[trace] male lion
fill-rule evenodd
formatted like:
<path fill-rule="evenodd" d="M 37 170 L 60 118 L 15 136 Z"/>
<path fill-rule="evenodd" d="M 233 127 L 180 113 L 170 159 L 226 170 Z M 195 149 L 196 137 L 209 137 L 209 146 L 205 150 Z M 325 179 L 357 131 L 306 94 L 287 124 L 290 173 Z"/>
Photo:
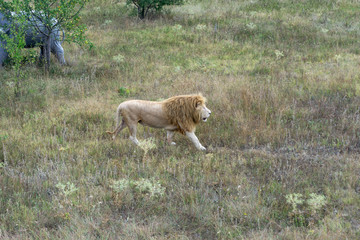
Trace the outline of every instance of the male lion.
<path fill-rule="evenodd" d="M 118 133 L 126 127 L 128 127 L 130 132 L 130 138 L 136 145 L 140 144 L 136 137 L 137 125 L 139 123 L 145 126 L 157 128 L 164 128 L 167 132 L 167 140 L 169 144 L 174 145 L 176 144 L 171 140 L 175 132 L 179 132 L 187 136 L 194 144 L 198 150 L 207 150 L 199 141 L 194 132 L 197 124 L 201 121 L 206 122 L 211 113 L 211 112 L 205 105 L 206 99 L 200 94 L 196 95 L 187 95 L 175 96 L 160 102 L 137 100 L 131 100 L 123 102 L 118 106 L 116 115 L 117 119 L 116 129 L 112 132 L 108 131 L 106 132 L 112 135 L 113 140 Z M 120 116 L 122 116 L 122 120 L 120 125 Z"/>

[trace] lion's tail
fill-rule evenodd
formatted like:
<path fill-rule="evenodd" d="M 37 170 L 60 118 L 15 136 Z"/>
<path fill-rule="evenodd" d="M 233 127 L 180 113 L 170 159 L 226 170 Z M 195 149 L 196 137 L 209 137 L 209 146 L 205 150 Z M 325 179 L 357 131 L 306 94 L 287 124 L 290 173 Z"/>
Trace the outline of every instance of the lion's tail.
<path fill-rule="evenodd" d="M 113 139 L 115 139 L 116 134 L 119 128 L 120 128 L 120 124 L 121 110 L 120 105 L 117 109 L 116 114 L 116 126 L 114 130 L 115 131 L 107 131 L 105 132 L 112 136 Z"/>
<path fill-rule="evenodd" d="M 115 133 L 115 129 L 114 131 L 110 132 L 112 131 L 106 131 L 107 134 L 112 135 Z"/>

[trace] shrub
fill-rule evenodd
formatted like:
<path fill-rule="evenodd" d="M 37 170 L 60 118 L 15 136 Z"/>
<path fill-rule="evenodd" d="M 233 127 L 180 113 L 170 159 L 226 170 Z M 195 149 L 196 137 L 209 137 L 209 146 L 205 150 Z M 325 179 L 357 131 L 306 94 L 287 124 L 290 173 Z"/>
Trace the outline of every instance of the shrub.
<path fill-rule="evenodd" d="M 304 195 L 296 193 L 286 195 L 286 202 L 291 206 L 291 210 L 289 213 L 290 218 L 291 218 L 296 226 L 312 225 L 318 222 L 323 217 L 321 213 L 321 209 L 325 206 L 327 202 L 325 196 L 314 193 L 309 194 L 309 197 L 305 200 Z"/>
<path fill-rule="evenodd" d="M 140 19 L 144 19 L 150 10 L 161 11 L 164 6 L 169 5 L 180 5 L 184 3 L 184 0 L 127 0 L 127 4 L 130 5 L 131 3 L 135 5 L 137 9 L 138 12 L 138 16 Z"/>

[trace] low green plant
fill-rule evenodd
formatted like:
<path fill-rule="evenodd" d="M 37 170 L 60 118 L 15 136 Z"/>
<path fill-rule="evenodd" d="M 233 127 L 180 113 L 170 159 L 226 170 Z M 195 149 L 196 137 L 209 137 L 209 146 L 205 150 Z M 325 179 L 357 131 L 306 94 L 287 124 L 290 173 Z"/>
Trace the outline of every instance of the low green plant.
<path fill-rule="evenodd" d="M 70 182 L 64 183 L 59 182 L 59 183 L 54 186 L 59 189 L 58 195 L 53 198 L 54 209 L 57 210 L 57 214 L 64 220 L 70 220 L 74 209 L 74 206 L 78 206 L 78 204 L 75 197 L 76 197 L 75 193 L 79 190 L 74 184 Z"/>
<path fill-rule="evenodd" d="M 2 135 L 0 135 L 0 142 L 6 140 L 8 137 L 8 135 L 6 134 Z"/>
<path fill-rule="evenodd" d="M 68 182 L 65 184 L 64 184 L 60 182 L 55 186 L 60 190 L 60 194 L 66 197 L 71 195 L 77 191 L 78 190 L 73 183 Z"/>
<path fill-rule="evenodd" d="M 316 214 L 320 209 L 326 205 L 327 201 L 326 202 L 326 197 L 322 195 L 319 195 L 315 193 L 311 193 L 310 195 L 309 193 L 309 197 L 306 201 L 307 204 L 310 210 L 312 215 Z"/>
<path fill-rule="evenodd" d="M 275 50 L 276 59 L 278 60 L 284 57 L 284 53 L 283 52 L 279 50 Z"/>
<path fill-rule="evenodd" d="M 120 87 L 117 91 L 120 96 L 126 97 L 130 95 L 130 89 L 128 89 L 125 87 Z"/>
<path fill-rule="evenodd" d="M 136 180 L 135 189 L 138 191 L 143 194 L 149 194 L 149 195 L 151 198 L 156 197 L 164 196 L 165 188 L 161 186 L 161 185 L 158 181 L 146 179 L 141 179 L 137 181 Z"/>
<path fill-rule="evenodd" d="M 294 193 L 292 194 L 290 194 L 286 195 L 286 202 L 290 205 L 292 209 L 289 213 L 289 216 L 293 221 L 296 226 L 304 226 L 305 224 L 305 220 L 302 209 L 302 205 L 304 202 L 303 196 L 302 194 Z"/>
<path fill-rule="evenodd" d="M 121 193 L 125 191 L 129 191 L 137 193 L 139 193 L 142 195 L 146 195 L 152 198 L 160 197 L 164 195 L 165 189 L 159 182 L 153 179 L 146 179 L 142 178 L 138 180 L 123 179 L 117 180 L 112 182 L 109 187 L 115 192 L 117 193 Z"/>
<path fill-rule="evenodd" d="M 286 195 L 286 202 L 291 205 L 292 209 L 292 212 L 295 213 L 299 212 L 299 205 L 302 205 L 304 203 L 303 196 L 302 194 L 296 193 L 292 193 L 294 194 L 290 194 Z"/>
<path fill-rule="evenodd" d="M 130 180 L 126 179 L 121 179 L 119 180 L 113 181 L 110 185 L 109 187 L 115 191 L 116 193 L 120 193 L 128 189 L 130 185 Z"/>
<path fill-rule="evenodd" d="M 157 146 L 155 142 L 155 139 L 153 138 L 150 138 L 140 141 L 139 147 L 144 151 L 144 156 L 146 156 L 149 150 L 157 148 Z"/>
<path fill-rule="evenodd" d="M 119 54 L 115 56 L 113 56 L 113 60 L 117 63 L 123 63 L 125 61 L 125 57 L 123 55 Z"/>
<path fill-rule="evenodd" d="M 286 201 L 291 207 L 291 211 L 289 212 L 289 216 L 293 221 L 296 226 L 301 226 L 312 225 L 319 221 L 321 217 L 320 211 L 326 204 L 326 197 L 322 195 L 319 195 L 315 193 L 311 193 L 306 199 L 303 194 L 297 193 L 294 193 L 286 195 Z"/>

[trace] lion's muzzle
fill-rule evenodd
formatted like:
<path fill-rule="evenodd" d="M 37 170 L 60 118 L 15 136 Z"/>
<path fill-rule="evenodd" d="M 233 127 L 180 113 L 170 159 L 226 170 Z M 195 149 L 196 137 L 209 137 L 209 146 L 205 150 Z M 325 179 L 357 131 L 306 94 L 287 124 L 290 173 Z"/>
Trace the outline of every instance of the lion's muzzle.
<path fill-rule="evenodd" d="M 203 122 L 206 122 L 209 117 L 210 117 L 211 113 L 211 112 L 208 108 L 204 106 L 202 113 L 202 118 L 201 118 Z"/>

